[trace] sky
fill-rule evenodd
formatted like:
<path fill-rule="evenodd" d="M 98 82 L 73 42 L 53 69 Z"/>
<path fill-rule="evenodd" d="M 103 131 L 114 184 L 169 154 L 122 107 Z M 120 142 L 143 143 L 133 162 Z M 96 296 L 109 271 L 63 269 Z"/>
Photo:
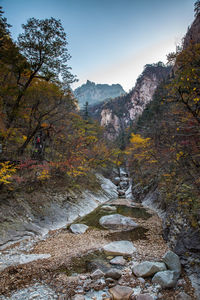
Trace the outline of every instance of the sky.
<path fill-rule="evenodd" d="M 21 24 L 26 23 L 28 18 L 33 17 L 40 19 L 54 17 L 60 19 L 67 35 L 69 52 L 72 57 L 69 62 L 69 65 L 72 69 L 72 74 L 76 75 L 79 81 L 71 87 L 75 88 L 89 80 L 96 83 L 121 84 L 126 91 L 129 91 L 134 85 L 137 78 L 143 70 L 145 64 L 155 63 L 159 61 L 166 62 L 166 55 L 176 49 L 176 45 L 180 44 L 181 40 L 185 34 L 194 17 L 193 9 L 195 0 L 0 0 L 0 4 L 3 8 L 8 23 L 12 25 L 11 32 L 13 39 L 16 40 L 19 33 L 22 32 Z"/>

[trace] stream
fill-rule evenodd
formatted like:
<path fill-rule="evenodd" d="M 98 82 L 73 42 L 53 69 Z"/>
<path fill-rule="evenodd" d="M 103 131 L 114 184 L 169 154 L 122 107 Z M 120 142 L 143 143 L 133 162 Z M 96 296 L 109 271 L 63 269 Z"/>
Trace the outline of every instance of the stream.
<path fill-rule="evenodd" d="M 182 293 L 188 293 L 188 288 L 193 289 L 184 274 L 177 278 L 175 288 L 171 290 L 166 290 L 157 282 L 153 283 L 149 276 L 135 276 L 133 269 L 140 263 L 144 261 L 161 262 L 168 248 L 162 237 L 162 230 L 161 221 L 157 214 L 131 201 L 128 175 L 124 171 L 120 177 L 115 179 L 115 198 L 112 193 L 104 200 L 99 201 L 84 213 L 66 217 L 70 222 L 65 223 L 61 228 L 42 236 L 37 236 L 21 241 L 16 245 L 1 250 L 0 263 L 0 284 L 2 293 L 0 300 L 45 300 L 49 299 L 68 300 L 109 300 L 112 294 L 114 300 L 136 299 L 141 295 L 149 296 L 148 300 L 167 299 L 175 299 L 174 295 Z M 72 224 L 78 224 L 82 231 L 78 233 L 73 233 Z M 104 186 L 108 194 L 110 188 L 114 186 L 106 182 Z M 117 292 L 118 296 L 114 296 Z"/>

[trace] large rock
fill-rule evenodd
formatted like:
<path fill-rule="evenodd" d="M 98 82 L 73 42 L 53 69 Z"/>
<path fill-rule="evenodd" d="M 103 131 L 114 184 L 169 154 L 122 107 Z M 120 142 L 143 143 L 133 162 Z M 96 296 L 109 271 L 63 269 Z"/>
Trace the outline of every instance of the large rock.
<path fill-rule="evenodd" d="M 116 257 L 111 260 L 110 259 L 110 264 L 119 265 L 125 265 L 126 264 L 126 260 L 122 257 L 124 256 L 118 256 Z"/>
<path fill-rule="evenodd" d="M 70 227 L 70 231 L 75 234 L 82 234 L 86 232 L 89 227 L 87 225 L 81 224 L 72 224 Z"/>
<path fill-rule="evenodd" d="M 106 272 L 105 275 L 106 278 L 111 278 L 117 280 L 120 278 L 121 278 L 122 274 L 121 270 L 115 269 L 116 268 L 112 268 Z"/>
<path fill-rule="evenodd" d="M 119 214 L 114 214 L 110 215 L 104 216 L 100 218 L 99 222 L 101 226 L 107 229 L 116 230 L 126 231 L 127 230 L 131 230 L 138 227 L 138 224 L 133 221 L 130 217 L 126 217 Z"/>
<path fill-rule="evenodd" d="M 133 292 L 133 289 L 129 287 L 117 285 L 115 286 L 110 289 L 109 288 L 109 292 L 112 296 L 112 300 L 129 300 L 130 297 Z"/>
<path fill-rule="evenodd" d="M 105 245 L 103 248 L 104 252 L 108 255 L 124 255 L 131 256 L 135 251 L 136 253 L 136 249 L 133 245 L 133 243 L 125 240 L 121 240 L 123 241 L 115 241 Z"/>
<path fill-rule="evenodd" d="M 179 257 L 174 252 L 170 251 L 169 251 L 164 255 L 163 260 L 167 266 L 169 270 L 175 271 L 178 274 L 182 273 L 181 272 L 181 265 Z"/>
<path fill-rule="evenodd" d="M 133 273 L 138 277 L 146 277 L 151 276 L 158 272 L 167 270 L 166 269 L 166 265 L 164 263 L 156 262 L 145 261 L 133 267 Z"/>
<path fill-rule="evenodd" d="M 91 275 L 91 278 L 96 280 L 101 278 L 104 277 L 104 273 L 99 269 L 95 270 Z"/>
<path fill-rule="evenodd" d="M 152 279 L 152 282 L 154 283 L 161 284 L 159 285 L 163 288 L 168 288 L 175 287 L 176 284 L 178 279 L 177 273 L 173 271 L 167 270 L 168 271 L 163 271 L 156 273 Z"/>

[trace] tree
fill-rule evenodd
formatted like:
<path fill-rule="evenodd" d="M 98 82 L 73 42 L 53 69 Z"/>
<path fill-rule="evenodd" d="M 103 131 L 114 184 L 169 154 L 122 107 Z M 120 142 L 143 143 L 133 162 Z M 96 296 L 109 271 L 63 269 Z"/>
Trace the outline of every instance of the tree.
<path fill-rule="evenodd" d="M 74 77 L 70 72 L 67 64 L 70 57 L 68 53 L 66 35 L 60 21 L 53 18 L 41 20 L 32 18 L 27 21 L 27 24 L 22 25 L 24 32 L 19 35 L 17 44 L 20 52 L 26 60 L 28 64 L 28 69 L 27 66 L 18 69 L 17 79 L 18 93 L 15 99 L 8 117 L 8 128 L 10 127 L 19 109 L 22 100 L 26 91 L 34 79 L 38 78 L 49 81 L 50 80 L 58 83 L 61 85 L 68 85 L 74 81 Z"/>

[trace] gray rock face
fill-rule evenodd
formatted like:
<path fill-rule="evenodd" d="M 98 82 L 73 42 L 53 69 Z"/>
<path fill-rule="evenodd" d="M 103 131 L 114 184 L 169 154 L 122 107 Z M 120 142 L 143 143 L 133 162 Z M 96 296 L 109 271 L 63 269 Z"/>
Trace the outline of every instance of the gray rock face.
<path fill-rule="evenodd" d="M 178 274 L 182 273 L 181 272 L 181 265 L 179 257 L 174 252 L 170 251 L 169 251 L 164 255 L 163 260 L 167 266 L 169 270 L 175 271 Z"/>
<path fill-rule="evenodd" d="M 125 265 L 126 264 L 126 260 L 122 257 L 124 256 L 118 256 L 116 257 L 111 260 L 110 261 L 111 264 L 116 265 Z"/>
<path fill-rule="evenodd" d="M 133 245 L 133 243 L 125 240 L 121 240 L 123 241 L 118 241 L 112 242 L 108 244 L 103 247 L 104 252 L 108 255 L 125 255 L 129 256 L 136 252 L 136 248 Z"/>
<path fill-rule="evenodd" d="M 163 271 L 156 273 L 152 279 L 153 284 L 154 283 L 158 283 L 163 288 L 168 288 L 175 287 L 176 283 L 177 283 L 178 277 L 176 273 L 176 272 L 168 270 L 167 271 Z"/>
<path fill-rule="evenodd" d="M 105 273 L 105 277 L 110 278 L 117 280 L 122 276 L 122 272 L 120 270 L 113 268 L 109 270 Z"/>
<path fill-rule="evenodd" d="M 112 299 L 115 300 L 128 300 L 133 292 L 133 289 L 129 287 L 117 285 L 115 286 L 110 289 L 109 288 L 109 292 L 112 296 Z"/>
<path fill-rule="evenodd" d="M 151 276 L 158 272 L 167 270 L 166 269 L 166 265 L 164 263 L 156 262 L 145 261 L 133 267 L 133 273 L 138 277 L 146 277 Z"/>
<path fill-rule="evenodd" d="M 133 229 L 139 226 L 129 217 L 126 217 L 119 214 L 112 214 L 114 215 L 109 215 L 101 217 L 99 221 L 100 225 L 105 228 L 107 229 L 118 230 L 124 231 Z"/>
<path fill-rule="evenodd" d="M 70 231 L 75 234 L 82 234 L 86 232 L 89 227 L 87 225 L 83 224 L 72 224 L 70 227 Z"/>

